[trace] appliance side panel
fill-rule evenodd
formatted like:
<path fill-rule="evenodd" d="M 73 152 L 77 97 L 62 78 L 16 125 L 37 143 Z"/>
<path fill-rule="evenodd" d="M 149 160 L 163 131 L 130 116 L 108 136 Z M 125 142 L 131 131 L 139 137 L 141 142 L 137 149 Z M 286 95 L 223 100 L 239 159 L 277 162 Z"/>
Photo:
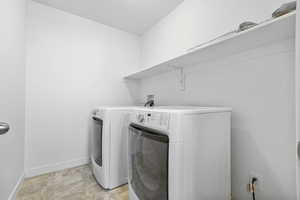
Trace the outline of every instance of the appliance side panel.
<path fill-rule="evenodd" d="M 128 153 L 127 149 L 128 145 L 128 135 L 129 119 L 130 115 L 129 111 L 111 111 L 110 141 L 110 187 L 113 188 L 127 183 L 128 173 L 127 153 Z"/>
<path fill-rule="evenodd" d="M 229 200 L 231 195 L 230 164 L 230 139 L 231 127 L 230 112 L 227 113 L 214 113 L 195 115 L 186 115 L 182 119 L 182 127 L 181 131 L 184 137 L 184 154 L 184 165 L 183 169 L 184 177 L 182 188 L 184 188 L 184 198 L 193 200 L 200 199 L 224 199 Z"/>
<path fill-rule="evenodd" d="M 169 183 L 169 199 L 172 200 L 180 200 L 185 199 L 184 196 L 184 187 L 183 182 L 184 184 L 184 178 L 183 167 L 185 162 L 183 152 L 183 142 L 173 142 L 169 144 L 169 179 L 168 177 Z"/>

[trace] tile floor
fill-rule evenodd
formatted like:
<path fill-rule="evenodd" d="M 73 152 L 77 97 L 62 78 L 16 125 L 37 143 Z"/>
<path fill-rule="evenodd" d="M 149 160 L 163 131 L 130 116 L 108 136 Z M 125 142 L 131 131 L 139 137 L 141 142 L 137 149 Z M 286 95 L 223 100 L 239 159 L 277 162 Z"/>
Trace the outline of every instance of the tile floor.
<path fill-rule="evenodd" d="M 92 173 L 89 165 L 82 166 L 65 170 L 51 173 L 31 178 L 26 179 L 18 192 L 16 200 L 128 200 L 128 189 L 127 185 L 116 189 L 111 191 L 107 191 L 103 189 L 97 184 L 95 179 Z"/>

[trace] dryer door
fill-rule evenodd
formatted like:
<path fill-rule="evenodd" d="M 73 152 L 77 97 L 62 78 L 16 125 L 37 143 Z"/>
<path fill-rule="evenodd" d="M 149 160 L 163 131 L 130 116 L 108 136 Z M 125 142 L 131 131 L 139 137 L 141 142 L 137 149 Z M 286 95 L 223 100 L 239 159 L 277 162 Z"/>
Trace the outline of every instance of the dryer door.
<path fill-rule="evenodd" d="M 168 158 L 169 140 L 168 136 L 158 131 L 154 130 L 135 124 L 131 124 L 129 128 L 129 182 L 135 193 L 139 199 L 144 200 L 168 200 Z"/>
<path fill-rule="evenodd" d="M 103 149 L 102 140 L 103 124 L 103 120 L 95 116 L 93 116 L 93 129 L 92 144 L 93 142 L 92 149 L 92 158 L 101 168 L 102 166 L 102 147 Z"/>

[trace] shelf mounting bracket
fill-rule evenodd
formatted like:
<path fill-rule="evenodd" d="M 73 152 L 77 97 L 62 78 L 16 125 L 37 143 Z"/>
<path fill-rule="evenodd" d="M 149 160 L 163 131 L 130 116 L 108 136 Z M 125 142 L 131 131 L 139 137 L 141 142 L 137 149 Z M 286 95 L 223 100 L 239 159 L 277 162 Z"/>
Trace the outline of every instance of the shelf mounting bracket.
<path fill-rule="evenodd" d="M 178 71 L 178 86 L 180 91 L 185 91 L 186 87 L 186 75 L 183 67 L 177 66 L 172 66 L 174 69 Z"/>

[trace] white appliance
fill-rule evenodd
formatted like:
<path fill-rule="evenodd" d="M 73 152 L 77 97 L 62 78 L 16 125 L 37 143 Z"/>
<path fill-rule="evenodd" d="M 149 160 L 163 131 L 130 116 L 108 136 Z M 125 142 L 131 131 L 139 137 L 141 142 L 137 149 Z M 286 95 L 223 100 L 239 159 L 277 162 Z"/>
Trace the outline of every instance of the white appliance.
<path fill-rule="evenodd" d="M 231 200 L 230 157 L 231 109 L 227 108 L 183 107 L 161 107 L 152 109 L 140 108 L 134 110 L 131 116 L 131 123 L 129 127 L 128 149 L 129 157 L 129 200 L 198 200 L 202 199 L 221 200 Z"/>
<path fill-rule="evenodd" d="M 92 142 L 91 140 L 92 148 L 91 155 L 92 167 L 94 175 L 97 181 L 103 188 L 108 189 L 112 189 L 127 183 L 128 178 L 127 155 L 127 142 L 129 119 L 129 113 L 132 108 L 126 107 L 102 107 L 93 112 L 92 121 L 93 119 Z"/>

